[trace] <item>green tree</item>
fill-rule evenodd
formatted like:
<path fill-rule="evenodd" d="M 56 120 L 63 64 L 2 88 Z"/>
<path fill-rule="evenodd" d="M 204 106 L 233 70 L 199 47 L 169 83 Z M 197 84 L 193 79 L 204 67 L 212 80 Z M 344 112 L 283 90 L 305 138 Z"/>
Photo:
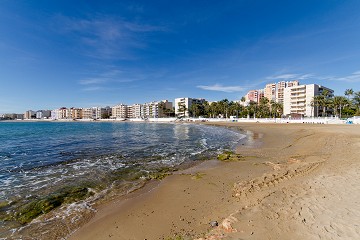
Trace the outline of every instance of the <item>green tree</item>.
<path fill-rule="evenodd" d="M 356 110 L 356 114 L 355 112 L 356 115 L 360 115 L 360 91 L 356 92 L 354 92 L 353 102 L 355 106 Z"/>
<path fill-rule="evenodd" d="M 281 117 L 283 113 L 283 106 L 282 104 L 272 100 L 270 101 L 271 111 L 270 111 L 272 116 L 274 116 L 274 118 L 279 117 Z"/>
<path fill-rule="evenodd" d="M 348 100 L 350 100 L 350 97 L 353 96 L 354 92 L 354 90 L 352 89 L 346 89 L 345 92 L 346 97 L 347 95 Z"/>
<path fill-rule="evenodd" d="M 342 115 L 342 110 L 344 107 L 344 106 L 348 105 L 349 102 L 347 98 L 343 96 L 335 96 L 334 98 L 330 99 L 330 106 L 333 108 L 334 112 L 335 115 L 340 117 L 341 119 Z"/>
<path fill-rule="evenodd" d="M 181 117 L 185 117 L 187 109 L 184 103 L 179 102 L 178 105 L 178 110 L 179 114 L 178 112 L 178 117 L 183 118 Z"/>

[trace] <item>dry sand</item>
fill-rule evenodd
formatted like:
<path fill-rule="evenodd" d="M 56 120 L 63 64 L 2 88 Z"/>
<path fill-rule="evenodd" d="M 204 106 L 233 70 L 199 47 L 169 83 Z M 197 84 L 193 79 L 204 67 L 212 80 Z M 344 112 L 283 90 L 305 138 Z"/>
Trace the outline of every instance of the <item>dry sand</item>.
<path fill-rule="evenodd" d="M 101 207 L 93 219 L 72 235 L 69 239 L 177 239 L 176 236 L 182 236 L 178 239 L 360 239 L 360 126 L 340 125 L 252 124 L 229 123 L 221 123 L 217 125 L 234 126 L 250 131 L 249 142 L 254 144 L 245 144 L 236 150 L 245 157 L 244 161 L 232 162 L 207 161 L 200 165 L 168 177 L 160 182 L 156 187 L 143 189 L 141 193 L 126 200 L 118 200 Z M 210 221 L 217 221 L 220 226 L 214 227 L 210 226 Z"/>

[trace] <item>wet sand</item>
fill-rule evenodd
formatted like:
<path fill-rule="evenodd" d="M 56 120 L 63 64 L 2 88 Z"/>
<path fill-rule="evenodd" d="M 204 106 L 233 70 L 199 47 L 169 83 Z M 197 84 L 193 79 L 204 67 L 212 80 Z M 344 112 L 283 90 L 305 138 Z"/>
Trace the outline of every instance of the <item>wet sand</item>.
<path fill-rule="evenodd" d="M 72 235 L 69 239 L 174 239 L 177 235 L 185 239 L 360 239 L 360 127 L 347 125 L 268 124 L 218 123 L 218 125 L 234 126 L 250 132 L 248 144 L 238 147 L 237 152 L 244 156 L 243 160 L 234 162 L 207 161 L 200 165 L 167 177 L 154 187 L 143 189 L 141 193 L 124 200 L 117 200 L 102 206 L 91 220 Z M 217 221 L 218 226 L 210 226 L 211 221 Z"/>

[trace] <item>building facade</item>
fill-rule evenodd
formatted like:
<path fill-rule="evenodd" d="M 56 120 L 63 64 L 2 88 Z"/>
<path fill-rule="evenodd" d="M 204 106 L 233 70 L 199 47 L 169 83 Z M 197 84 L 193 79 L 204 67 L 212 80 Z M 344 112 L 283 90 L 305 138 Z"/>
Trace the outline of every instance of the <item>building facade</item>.
<path fill-rule="evenodd" d="M 293 81 L 281 81 L 276 84 L 276 96 L 275 101 L 279 103 L 283 103 L 284 101 L 284 93 L 285 89 L 290 87 L 299 86 L 299 81 L 295 80 Z"/>
<path fill-rule="evenodd" d="M 201 104 L 205 102 L 207 100 L 200 98 L 176 98 L 175 101 L 175 115 L 181 117 L 189 117 L 189 110 L 192 104 Z"/>
<path fill-rule="evenodd" d="M 250 102 L 252 102 L 259 103 L 261 98 L 265 96 L 265 92 L 264 89 L 260 89 L 258 90 L 251 90 L 247 93 L 245 97 L 245 102 L 247 106 Z"/>
<path fill-rule="evenodd" d="M 315 117 L 322 116 L 325 110 L 315 104 L 314 103 L 314 97 L 322 94 L 325 90 L 329 93 L 327 97 L 332 97 L 334 92 L 333 90 L 323 86 L 315 84 L 309 84 L 307 85 L 299 85 L 286 88 L 285 87 L 284 94 L 283 104 L 284 108 L 284 115 L 289 116 L 300 117 Z"/>
<path fill-rule="evenodd" d="M 36 113 L 36 118 L 39 119 L 47 119 L 51 117 L 51 110 L 38 110 Z"/>
<path fill-rule="evenodd" d="M 112 107 L 112 114 L 111 118 L 116 119 L 123 119 L 128 118 L 128 105 L 123 104 L 119 104 L 117 105 Z"/>
<path fill-rule="evenodd" d="M 35 119 L 36 117 L 36 112 L 31 110 L 29 110 L 25 112 L 24 115 L 24 119 Z"/>

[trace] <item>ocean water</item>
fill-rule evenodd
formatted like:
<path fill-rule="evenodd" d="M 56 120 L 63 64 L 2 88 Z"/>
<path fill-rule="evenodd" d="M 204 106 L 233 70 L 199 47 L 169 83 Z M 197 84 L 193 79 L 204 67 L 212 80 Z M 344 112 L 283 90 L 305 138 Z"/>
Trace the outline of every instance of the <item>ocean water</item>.
<path fill-rule="evenodd" d="M 150 173 L 163 172 L 177 168 L 182 164 L 213 157 L 220 152 L 226 149 L 233 149 L 245 135 L 238 132 L 224 128 L 191 124 L 130 123 L 126 122 L 117 123 L 103 122 L 0 122 L 0 211 L 4 216 L 13 214 L 22 206 L 35 199 L 40 199 L 57 191 L 65 186 L 73 186 L 80 185 L 102 190 L 111 186 L 116 182 L 118 187 L 123 183 L 127 183 L 148 177 Z M 0 220 L 0 237 L 4 237 L 9 229 L 8 222 Z M 19 225 L 12 223 L 13 233 Z"/>

